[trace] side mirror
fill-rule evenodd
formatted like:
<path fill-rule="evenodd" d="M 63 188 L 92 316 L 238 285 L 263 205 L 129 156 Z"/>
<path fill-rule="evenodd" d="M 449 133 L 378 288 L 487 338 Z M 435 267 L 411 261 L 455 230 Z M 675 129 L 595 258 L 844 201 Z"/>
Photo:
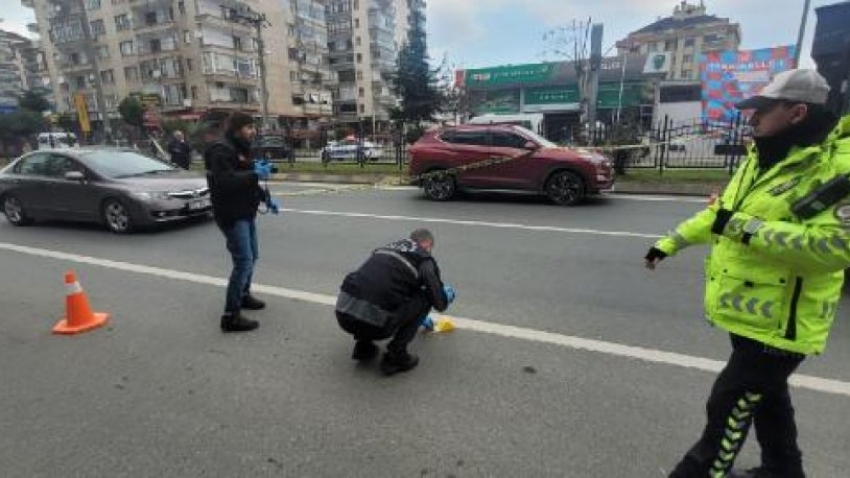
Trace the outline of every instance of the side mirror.
<path fill-rule="evenodd" d="M 79 171 L 70 171 L 65 173 L 65 179 L 71 181 L 83 182 L 86 179 L 84 173 Z"/>
<path fill-rule="evenodd" d="M 536 151 L 540 148 L 538 144 L 532 141 L 528 141 L 524 144 L 523 149 L 530 151 Z"/>

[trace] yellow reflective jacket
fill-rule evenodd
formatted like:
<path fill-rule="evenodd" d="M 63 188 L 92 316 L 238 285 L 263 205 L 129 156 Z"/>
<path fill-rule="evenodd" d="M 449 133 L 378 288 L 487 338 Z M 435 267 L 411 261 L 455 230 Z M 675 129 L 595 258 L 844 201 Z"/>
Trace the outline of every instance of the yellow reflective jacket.
<path fill-rule="evenodd" d="M 735 174 L 718 201 L 682 224 L 655 245 L 670 256 L 688 246 L 711 243 L 712 249 L 705 262 L 706 279 L 705 308 L 708 320 L 720 328 L 780 349 L 805 354 L 818 354 L 824 350 L 829 331 L 836 314 L 844 279 L 844 269 L 850 267 L 850 196 L 811 218 L 802 220 L 790 210 L 796 201 L 839 174 L 850 175 L 850 116 L 843 119 L 822 145 L 792 149 L 786 158 L 765 173 L 759 175 L 757 154 L 753 149 Z M 720 236 L 710 232 L 720 208 L 734 213 Z"/>

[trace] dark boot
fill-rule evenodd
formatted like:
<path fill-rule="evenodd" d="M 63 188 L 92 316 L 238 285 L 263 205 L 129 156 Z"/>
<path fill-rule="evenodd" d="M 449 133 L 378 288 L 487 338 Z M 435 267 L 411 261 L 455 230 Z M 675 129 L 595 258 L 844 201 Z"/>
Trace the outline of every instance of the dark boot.
<path fill-rule="evenodd" d="M 761 467 L 755 468 L 744 471 L 742 470 L 733 470 L 729 473 L 727 478 L 781 478 L 781 475 L 776 475 L 772 473 Z"/>
<path fill-rule="evenodd" d="M 242 309 L 249 310 L 261 310 L 265 308 L 266 304 L 262 301 L 256 298 L 250 294 L 243 297 L 241 305 Z"/>
<path fill-rule="evenodd" d="M 237 313 L 226 313 L 221 318 L 221 330 L 226 333 L 233 332 L 245 332 L 254 330 L 258 328 L 259 323 L 256 321 L 242 317 L 240 313 L 236 312 Z"/>
<path fill-rule="evenodd" d="M 417 366 L 419 362 L 419 358 L 415 355 L 406 352 L 398 353 L 387 352 L 384 356 L 381 365 L 381 369 L 384 374 L 388 376 L 391 376 L 397 373 L 402 373 L 411 370 Z"/>
<path fill-rule="evenodd" d="M 371 341 L 367 340 L 360 340 L 356 342 L 351 358 L 354 360 L 364 362 L 373 360 L 378 355 L 379 351 L 378 347 Z"/>

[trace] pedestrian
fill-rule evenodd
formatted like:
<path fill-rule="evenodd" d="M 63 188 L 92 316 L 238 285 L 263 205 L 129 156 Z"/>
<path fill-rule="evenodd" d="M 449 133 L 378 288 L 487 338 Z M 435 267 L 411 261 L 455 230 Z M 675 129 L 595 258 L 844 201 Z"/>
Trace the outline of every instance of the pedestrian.
<path fill-rule="evenodd" d="M 363 362 L 371 360 L 380 353 L 374 342 L 391 338 L 381 364 L 382 371 L 387 375 L 409 371 L 418 365 L 418 357 L 408 352 L 407 347 L 415 337 L 421 323 L 431 309 L 445 311 L 455 297 L 454 289 L 443 284 L 437 262 L 431 253 L 434 246 L 434 238 L 431 232 L 425 229 L 416 229 L 409 237 L 376 249 L 358 269 L 345 277 L 336 304 L 336 315 L 340 327 L 353 336 L 356 342 L 351 359 Z"/>
<path fill-rule="evenodd" d="M 185 140 L 183 132 L 179 130 L 175 130 L 172 139 L 167 146 L 167 150 L 170 156 L 170 161 L 182 168 L 187 170 L 191 168 L 192 152 L 192 148 Z"/>
<path fill-rule="evenodd" d="M 256 226 L 256 216 L 259 205 L 265 199 L 270 209 L 277 206 L 273 199 L 267 198 L 258 181 L 268 179 L 272 171 L 267 164 L 254 162 L 250 155 L 252 141 L 256 134 L 253 117 L 237 112 L 230 117 L 224 136 L 205 151 L 205 161 L 215 220 L 225 237 L 227 248 L 231 255 L 233 267 L 227 288 L 225 310 L 221 320 L 221 329 L 225 332 L 241 332 L 254 330 L 259 326 L 258 322 L 242 316 L 241 310 L 260 310 L 265 308 L 265 303 L 251 295 L 251 284 L 254 267 L 258 257 L 258 242 Z"/>
<path fill-rule="evenodd" d="M 736 105 L 739 109 L 753 111 L 750 123 L 753 129 L 754 146 L 716 202 L 686 221 L 651 248 L 645 258 L 647 267 L 654 270 L 659 262 L 691 245 L 711 244 L 711 253 L 706 262 L 705 308 L 708 321 L 731 335 L 732 354 L 727 364 L 716 380 L 707 403 L 707 423 L 698 442 L 687 452 L 670 477 L 708 477 L 796 478 L 805 477 L 787 380 L 807 356 L 823 353 L 841 294 L 845 268 L 850 266 L 850 118 L 838 121 L 825 107 L 830 86 L 816 71 L 801 69 L 779 73 L 761 93 Z M 736 471 L 731 469 L 753 423 L 761 452 L 761 466 L 748 471 Z"/>

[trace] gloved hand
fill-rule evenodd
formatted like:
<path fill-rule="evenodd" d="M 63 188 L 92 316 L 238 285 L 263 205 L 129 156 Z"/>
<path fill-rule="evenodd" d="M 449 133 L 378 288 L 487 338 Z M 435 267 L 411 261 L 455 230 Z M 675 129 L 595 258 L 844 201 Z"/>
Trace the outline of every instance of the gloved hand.
<path fill-rule="evenodd" d="M 281 205 L 281 203 L 276 199 L 270 197 L 266 202 L 266 205 L 269 211 L 270 212 L 275 215 L 278 215 L 280 211 Z"/>
<path fill-rule="evenodd" d="M 254 163 L 254 171 L 257 175 L 260 180 L 265 180 L 269 178 L 272 172 L 272 165 L 268 161 L 262 160 L 256 160 Z"/>
<path fill-rule="evenodd" d="M 667 257 L 667 254 L 663 251 L 655 247 L 651 247 L 645 257 L 645 264 L 647 268 L 653 270 L 657 265 L 659 263 Z"/>
<path fill-rule="evenodd" d="M 448 285 L 444 285 L 444 292 L 446 296 L 449 303 L 449 304 L 453 303 L 457 295 L 455 290 L 452 286 Z"/>

